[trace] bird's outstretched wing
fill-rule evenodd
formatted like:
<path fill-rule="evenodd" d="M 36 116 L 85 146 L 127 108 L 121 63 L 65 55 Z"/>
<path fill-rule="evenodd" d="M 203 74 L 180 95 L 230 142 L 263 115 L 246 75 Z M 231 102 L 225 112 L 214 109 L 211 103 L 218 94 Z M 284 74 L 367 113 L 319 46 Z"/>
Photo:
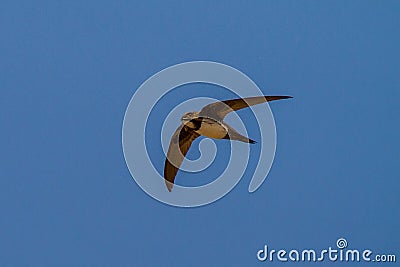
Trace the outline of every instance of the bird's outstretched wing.
<path fill-rule="evenodd" d="M 258 97 L 252 97 L 228 100 L 212 103 L 203 107 L 200 112 L 199 116 L 204 116 L 213 118 L 219 120 L 223 120 L 226 115 L 231 112 L 235 111 L 251 106 L 270 101 L 284 99 L 293 98 L 290 96 L 260 96 Z"/>
<path fill-rule="evenodd" d="M 183 125 L 179 126 L 171 138 L 171 139 L 165 162 L 164 171 L 164 176 L 166 184 L 168 190 L 171 191 L 174 183 L 175 177 L 183 160 L 189 149 L 192 143 L 196 138 L 201 136 L 195 132 L 188 127 Z"/>

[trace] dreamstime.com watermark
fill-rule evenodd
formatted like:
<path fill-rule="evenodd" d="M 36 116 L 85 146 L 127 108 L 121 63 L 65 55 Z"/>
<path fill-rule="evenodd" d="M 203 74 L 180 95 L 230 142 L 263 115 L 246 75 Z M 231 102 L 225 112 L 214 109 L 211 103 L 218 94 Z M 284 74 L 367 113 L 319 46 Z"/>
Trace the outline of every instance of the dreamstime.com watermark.
<path fill-rule="evenodd" d="M 325 261 L 338 262 L 381 262 L 392 263 L 396 262 L 396 254 L 374 254 L 372 250 L 368 249 L 362 249 L 348 248 L 347 240 L 343 238 L 339 238 L 336 243 L 336 247 L 332 248 L 331 246 L 326 249 L 319 250 L 309 249 L 299 250 L 293 249 L 289 250 L 279 249 L 281 250 L 270 249 L 265 244 L 263 249 L 260 249 L 257 253 L 257 259 L 263 262 L 267 261 L 272 262 L 276 261 L 281 262 L 320 262 Z"/>

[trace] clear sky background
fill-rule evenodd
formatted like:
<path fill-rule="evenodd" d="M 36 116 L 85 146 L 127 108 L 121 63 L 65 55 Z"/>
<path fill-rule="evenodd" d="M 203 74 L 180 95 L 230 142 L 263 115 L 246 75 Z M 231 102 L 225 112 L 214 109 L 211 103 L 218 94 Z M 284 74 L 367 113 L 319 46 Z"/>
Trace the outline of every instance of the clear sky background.
<path fill-rule="evenodd" d="M 273 249 L 323 249 L 334 245 L 338 237 L 345 237 L 352 248 L 370 249 L 377 253 L 398 253 L 400 245 L 399 210 L 400 197 L 399 152 L 400 44 L 399 1 L 393 1 L 163 1 L 2 1 L 0 12 L 0 163 L 0 266 L 31 266 L 253 266 L 278 264 L 257 261 L 255 253 L 266 244 Z M 209 60 L 228 64 L 246 73 L 267 94 L 292 94 L 294 99 L 271 104 L 276 123 L 278 138 L 276 157 L 269 176 L 259 190 L 252 194 L 246 192 L 251 176 L 247 174 L 227 196 L 208 206 L 190 209 L 176 208 L 157 202 L 142 191 L 131 177 L 124 160 L 121 143 L 121 132 L 124 113 L 130 98 L 144 80 L 166 67 L 190 60 Z M 228 99 L 233 95 L 212 86 L 190 85 L 181 93 L 170 94 L 177 103 L 193 94 Z M 164 157 L 153 151 L 155 161 L 162 167 Z M 325 266 L 351 266 L 355 264 L 324 262 Z M 257 129 L 250 123 L 249 136 L 257 138 Z M 165 101 L 160 110 L 171 108 L 171 102 Z M 293 263 L 293 266 L 310 266 L 303 263 Z M 198 150 L 189 152 L 195 158 Z"/>

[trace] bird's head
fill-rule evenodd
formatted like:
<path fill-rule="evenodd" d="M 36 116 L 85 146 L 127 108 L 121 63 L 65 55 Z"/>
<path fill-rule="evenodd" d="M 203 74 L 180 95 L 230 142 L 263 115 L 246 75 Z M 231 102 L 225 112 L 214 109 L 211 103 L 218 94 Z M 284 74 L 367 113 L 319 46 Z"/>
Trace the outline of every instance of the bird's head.
<path fill-rule="evenodd" d="M 187 124 L 191 122 L 190 121 L 194 119 L 198 116 L 198 112 L 188 112 L 186 113 L 182 116 L 181 121 L 183 124 Z"/>

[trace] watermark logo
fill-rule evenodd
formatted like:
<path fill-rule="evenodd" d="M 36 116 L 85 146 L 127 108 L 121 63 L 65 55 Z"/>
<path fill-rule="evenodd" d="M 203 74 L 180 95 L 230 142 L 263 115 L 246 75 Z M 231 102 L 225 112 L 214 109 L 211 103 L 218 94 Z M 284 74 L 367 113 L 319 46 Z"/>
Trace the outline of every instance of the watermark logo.
<path fill-rule="evenodd" d="M 124 118 L 122 132 L 122 141 L 124 157 L 129 170 L 136 183 L 150 196 L 166 204 L 182 207 L 192 207 L 205 205 L 217 200 L 232 190 L 242 177 L 249 163 L 250 148 L 248 144 L 235 141 L 230 142 L 230 155 L 229 162 L 221 174 L 208 184 L 194 187 L 187 187 L 176 184 L 172 192 L 168 192 L 163 176 L 156 169 L 148 151 L 147 143 L 145 139 L 147 124 L 152 123 L 162 124 L 162 129 L 160 135 L 165 158 L 169 142 L 174 131 L 180 123 L 180 117 L 185 113 L 192 110 L 198 103 L 202 105 L 217 101 L 217 99 L 202 97 L 187 100 L 171 110 L 164 121 L 149 121 L 149 116 L 158 102 L 170 91 L 180 86 L 195 83 L 205 83 L 220 86 L 234 93 L 239 98 L 265 95 L 250 78 L 240 71 L 230 66 L 220 63 L 204 61 L 195 61 L 175 65 L 162 70 L 149 78 L 136 90 L 127 107 Z M 260 136 L 257 145 L 261 146 L 257 164 L 248 188 L 249 193 L 257 190 L 266 178 L 271 167 L 274 158 L 276 145 L 276 132 L 274 118 L 267 102 L 260 107 L 254 106 L 248 107 L 253 113 L 259 128 Z M 200 172 L 212 164 L 216 156 L 216 146 L 213 139 L 205 138 L 200 141 L 199 146 L 201 156 L 195 160 L 184 159 L 181 169 L 187 172 Z M 235 129 L 247 135 L 245 124 L 236 113 L 232 111 Z M 158 164 L 163 166 L 164 162 Z"/>
<path fill-rule="evenodd" d="M 337 247 L 340 249 L 346 248 L 347 246 L 347 240 L 343 238 L 339 238 L 336 243 Z"/>
<path fill-rule="evenodd" d="M 336 243 L 336 248 L 329 247 L 321 250 L 309 249 L 298 250 L 296 249 L 287 250 L 283 249 L 277 250 L 273 249 L 269 249 L 267 245 L 263 245 L 265 247 L 257 252 L 257 259 L 263 262 L 267 261 L 274 262 L 272 261 L 285 262 L 289 261 L 294 262 L 320 262 L 325 261 L 338 262 L 389 262 L 387 263 L 396 262 L 396 254 L 375 254 L 371 249 L 364 249 L 348 248 L 348 241 L 344 238 L 339 238 Z"/>

